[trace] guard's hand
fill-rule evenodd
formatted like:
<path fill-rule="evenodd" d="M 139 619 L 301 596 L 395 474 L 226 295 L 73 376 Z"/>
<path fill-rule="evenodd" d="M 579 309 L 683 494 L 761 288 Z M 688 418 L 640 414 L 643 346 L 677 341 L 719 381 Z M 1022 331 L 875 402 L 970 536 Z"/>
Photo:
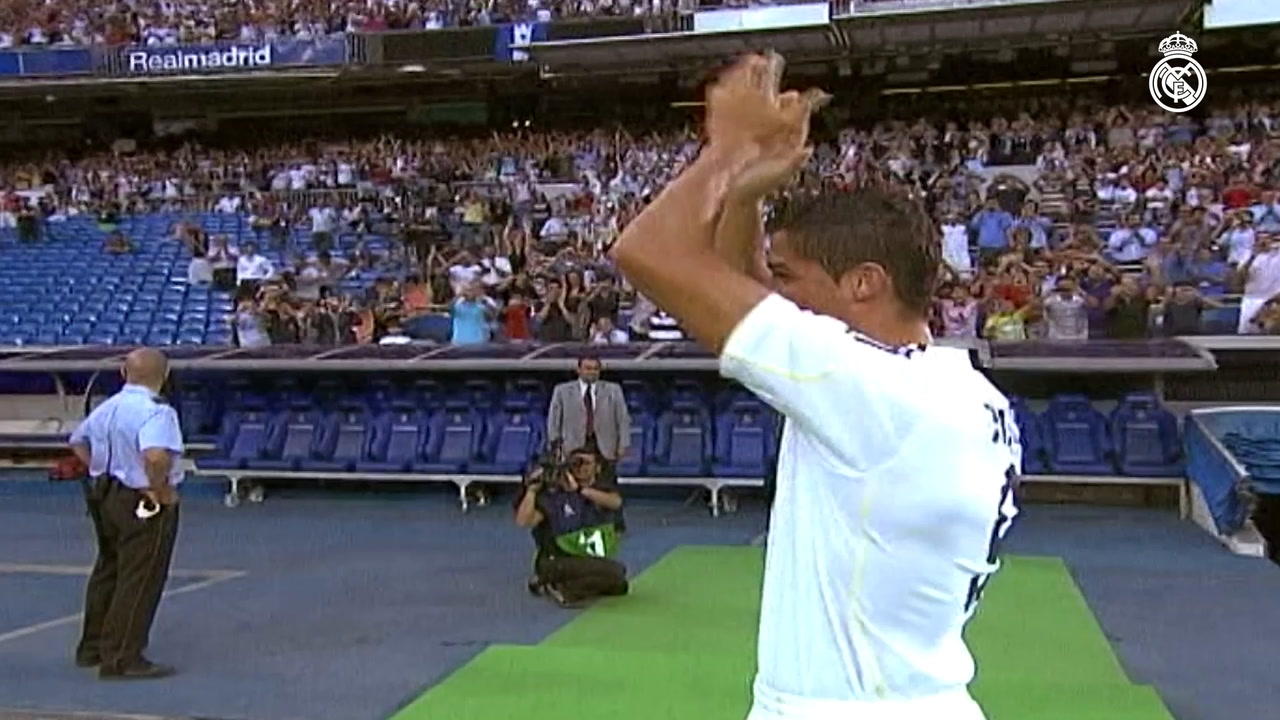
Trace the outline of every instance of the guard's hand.
<path fill-rule="evenodd" d="M 179 502 L 179 497 L 175 488 L 170 485 L 166 485 L 158 490 L 147 490 L 143 491 L 144 496 L 153 503 L 160 506 L 170 506 L 175 505 Z"/>

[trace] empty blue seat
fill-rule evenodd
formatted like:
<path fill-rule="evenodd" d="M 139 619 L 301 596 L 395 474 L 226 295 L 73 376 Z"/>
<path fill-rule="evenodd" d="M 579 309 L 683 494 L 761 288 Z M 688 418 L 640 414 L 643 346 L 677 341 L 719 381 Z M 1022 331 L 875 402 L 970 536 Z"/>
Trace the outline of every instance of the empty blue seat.
<path fill-rule="evenodd" d="M 322 472 L 350 472 L 356 470 L 358 463 L 367 458 L 373 439 L 373 427 L 370 416 L 364 408 L 352 405 L 329 414 L 324 424 L 323 436 L 316 449 L 315 457 L 302 462 L 301 469 Z"/>
<path fill-rule="evenodd" d="M 653 449 L 656 425 L 653 415 L 642 409 L 632 409 L 631 416 L 630 438 L 627 447 L 627 453 L 617 463 L 616 472 L 619 476 L 628 477 L 640 476 L 646 473 L 648 461 Z M 628 397 L 629 402 L 633 399 Z"/>
<path fill-rule="evenodd" d="M 475 474 L 505 475 L 522 473 L 529 464 L 530 460 L 542 443 L 545 421 L 541 416 L 531 412 L 530 404 L 522 399 L 508 401 L 501 410 L 491 415 L 486 424 L 484 439 L 477 459 L 468 465 L 468 472 Z"/>
<path fill-rule="evenodd" d="M 1111 445 L 1105 418 L 1090 406 L 1082 407 L 1074 403 L 1066 404 L 1056 407 L 1052 404 L 1044 416 L 1050 469 L 1055 473 L 1109 475 L 1114 471 L 1110 461 Z"/>
<path fill-rule="evenodd" d="M 475 457 L 482 438 L 483 425 L 481 416 L 468 402 L 452 400 L 445 404 L 444 410 L 432 416 L 423 460 L 413 465 L 414 471 L 430 474 L 454 474 L 464 472 Z"/>
<path fill-rule="evenodd" d="M 402 405 L 382 412 L 374 422 L 374 431 L 367 459 L 356 461 L 356 469 L 363 472 L 408 473 L 421 458 L 421 452 L 428 428 L 428 421 L 425 413 L 412 406 Z"/>
<path fill-rule="evenodd" d="M 740 401 L 734 403 L 717 417 L 716 426 L 714 462 L 712 466 L 712 474 L 717 477 L 750 478 L 767 476 L 773 448 L 773 435 L 770 417 L 766 414 L 764 405 L 757 401 Z"/>
<path fill-rule="evenodd" d="M 321 415 L 313 410 L 294 408 L 287 413 L 277 417 L 272 425 L 270 438 L 266 444 L 260 457 L 247 462 L 247 468 L 277 471 L 297 470 L 305 460 L 311 459 L 315 454 L 315 447 L 320 439 Z"/>
<path fill-rule="evenodd" d="M 1116 466 L 1121 474 L 1135 476 L 1178 476 L 1182 474 L 1182 452 L 1177 418 L 1171 413 L 1158 405 L 1154 397 L 1125 398 L 1117 408 L 1111 419 L 1111 431 L 1115 449 Z"/>
<path fill-rule="evenodd" d="M 1044 423 L 1040 416 L 1033 412 L 1029 407 L 1022 403 L 1014 403 L 1013 408 L 1022 446 L 1023 473 L 1031 475 L 1045 473 L 1047 469 L 1047 458 L 1048 450 L 1046 442 Z"/>
<path fill-rule="evenodd" d="M 223 429 L 215 453 L 200 460 L 198 464 L 201 468 L 218 469 L 245 469 L 251 461 L 261 458 L 270 438 L 271 418 L 270 414 L 264 410 L 253 409 L 229 412 L 224 419 Z"/>
<path fill-rule="evenodd" d="M 647 475 L 662 477 L 697 477 L 706 475 L 712 450 L 710 424 L 703 404 L 686 400 L 679 400 L 657 420 L 654 452 L 648 464 Z"/>

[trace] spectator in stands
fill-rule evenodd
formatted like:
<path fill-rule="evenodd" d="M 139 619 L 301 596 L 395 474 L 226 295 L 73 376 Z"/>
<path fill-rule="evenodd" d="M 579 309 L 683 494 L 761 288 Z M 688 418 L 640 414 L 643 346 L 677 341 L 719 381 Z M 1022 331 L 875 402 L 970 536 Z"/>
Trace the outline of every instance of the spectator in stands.
<path fill-rule="evenodd" d="M 1254 327 L 1254 331 L 1260 334 L 1275 335 L 1280 335 L 1280 296 L 1269 300 L 1251 317 L 1251 322 Z M 1271 557 L 1275 560 L 1278 554 L 1273 547 Z"/>
<path fill-rule="evenodd" d="M 507 301 L 502 311 L 502 328 L 505 339 L 513 341 L 528 341 L 532 339 L 532 333 L 530 325 L 533 316 L 532 309 L 526 302 L 524 292 L 518 289 L 514 289 L 509 292 Z"/>
<path fill-rule="evenodd" d="M 1238 330 L 1240 334 L 1259 333 L 1264 327 L 1258 323 L 1257 317 L 1265 304 L 1280 292 L 1280 243 L 1275 235 L 1260 233 L 1255 244 L 1255 251 L 1237 271 L 1237 280 L 1243 288 L 1243 294 L 1240 305 L 1240 317 Z"/>
<path fill-rule="evenodd" d="M 589 344 L 600 345 L 608 345 L 625 344 L 630 341 L 626 331 L 615 326 L 611 316 L 601 316 L 596 321 L 591 330 L 588 340 Z"/>
<path fill-rule="evenodd" d="M 263 282 L 273 277 L 275 270 L 270 260 L 259 254 L 255 243 L 244 243 L 243 249 L 236 260 L 236 286 L 256 288 Z"/>
<path fill-rule="evenodd" d="M 1009 232 L 1013 224 L 1012 215 L 1001 208 L 996 198 L 990 196 L 984 207 L 974 215 L 970 223 L 971 230 L 976 233 L 979 253 L 984 260 L 997 256 L 1009 248 Z"/>
<path fill-rule="evenodd" d="M 492 299 L 485 295 L 478 281 L 473 281 L 463 289 L 462 294 L 453 300 L 450 306 L 451 326 L 451 341 L 455 344 L 472 344 L 489 342 L 491 338 L 490 324 L 496 308 Z"/>
<path fill-rule="evenodd" d="M 1255 228 L 1260 232 L 1273 233 L 1280 233 L 1280 201 L 1275 190 L 1268 190 L 1261 193 L 1259 201 L 1250 208 Z"/>
<path fill-rule="evenodd" d="M 545 296 L 537 313 L 538 331 L 538 339 L 547 342 L 566 342 L 572 339 L 573 331 L 573 322 L 576 317 L 577 306 L 571 306 L 565 294 L 563 283 L 557 279 L 552 279 L 546 282 Z"/>
<path fill-rule="evenodd" d="M 267 332 L 266 321 L 252 296 L 242 296 L 238 303 L 235 312 L 227 318 L 232 331 L 233 344 L 239 347 L 246 348 L 264 347 L 271 345 L 271 339 Z"/>
<path fill-rule="evenodd" d="M 1027 339 L 1026 318 L 1031 309 L 1029 305 L 1019 309 L 1009 300 L 998 297 L 991 299 L 990 307 L 983 330 L 983 337 L 989 340 L 1000 341 L 1022 341 Z"/>
<path fill-rule="evenodd" d="M 1135 214 L 1130 214 L 1125 217 L 1125 224 L 1113 231 L 1107 240 L 1107 254 L 1113 260 L 1119 263 L 1133 263 L 1140 262 L 1145 258 L 1150 247 L 1156 244 L 1158 237 L 1155 231 L 1142 225 L 1141 215 Z"/>
<path fill-rule="evenodd" d="M 206 255 L 211 271 L 212 281 L 215 287 L 221 290 L 230 290 L 236 286 L 237 269 L 239 256 L 235 248 L 230 245 L 228 238 L 224 235 L 218 235 L 213 238 Z"/>
<path fill-rule="evenodd" d="M 402 326 L 400 319 L 396 317 L 387 318 L 386 325 L 386 331 L 378 341 L 379 345 L 400 345 L 412 343 L 413 339 L 407 335 Z"/>
<path fill-rule="evenodd" d="M 528 585 L 530 593 L 549 597 L 562 607 L 572 607 L 599 597 L 625 595 L 628 590 L 625 567 L 614 559 L 618 545 L 617 516 L 623 504 L 616 482 L 600 474 L 595 453 L 589 450 L 575 449 L 568 456 L 567 469 L 555 463 L 536 467 L 528 474 L 514 503 L 516 524 L 532 530 L 537 550 L 533 576 Z"/>
<path fill-rule="evenodd" d="M 1082 341 L 1088 339 L 1088 321 L 1086 309 L 1090 300 L 1081 293 L 1075 279 L 1071 277 L 1062 277 L 1057 280 L 1054 292 L 1044 299 L 1042 304 L 1048 339 L 1058 341 Z"/>
<path fill-rule="evenodd" d="M 1161 330 L 1164 335 L 1171 337 L 1201 334 L 1203 311 L 1209 308 L 1221 307 L 1221 303 L 1200 294 L 1193 283 L 1184 280 L 1175 283 L 1167 298 L 1157 305 L 1155 309 L 1161 320 Z"/>
<path fill-rule="evenodd" d="M 955 338 L 976 338 L 978 333 L 978 321 L 980 305 L 971 295 L 970 287 L 965 282 L 960 282 L 943 289 L 943 296 L 938 305 L 938 311 L 941 322 L 942 337 Z"/>
<path fill-rule="evenodd" d="M 1111 287 L 1110 295 L 1103 303 L 1107 321 L 1107 337 L 1114 339 L 1134 339 L 1147 337 L 1151 314 L 1151 302 L 1154 295 L 1154 288 L 1141 288 L 1134 275 L 1122 275 L 1117 283 Z"/>

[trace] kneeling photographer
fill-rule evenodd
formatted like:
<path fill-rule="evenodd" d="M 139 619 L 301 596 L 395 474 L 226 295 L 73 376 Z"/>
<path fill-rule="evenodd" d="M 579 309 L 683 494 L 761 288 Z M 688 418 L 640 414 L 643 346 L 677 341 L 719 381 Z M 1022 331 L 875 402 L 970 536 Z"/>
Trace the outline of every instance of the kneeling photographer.
<path fill-rule="evenodd" d="M 622 498 L 613 482 L 600 482 L 597 456 L 592 451 L 584 448 L 570 452 L 567 463 L 562 463 L 554 450 L 528 474 L 515 504 L 517 525 L 532 530 L 537 548 L 533 578 L 529 584 L 530 591 L 553 599 L 562 606 L 572 606 L 603 596 L 625 595 L 628 589 L 625 566 L 613 559 L 617 548 L 616 513 L 622 506 Z"/>

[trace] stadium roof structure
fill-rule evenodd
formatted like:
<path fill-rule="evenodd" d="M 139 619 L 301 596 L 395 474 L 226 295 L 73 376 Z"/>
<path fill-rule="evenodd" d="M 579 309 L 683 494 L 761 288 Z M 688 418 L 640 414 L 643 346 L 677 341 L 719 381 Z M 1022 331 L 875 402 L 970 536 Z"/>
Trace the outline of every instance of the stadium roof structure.
<path fill-rule="evenodd" d="M 684 31 L 639 35 L 534 41 L 529 47 L 534 60 L 552 72 L 619 66 L 654 68 L 698 60 L 719 59 L 771 47 L 793 60 L 862 57 L 885 54 L 900 55 L 905 49 L 959 51 L 1024 47 L 1064 47 L 1073 42 L 1167 33 L 1198 7 L 1198 0 L 990 0 L 986 2 L 943 0 L 935 3 L 906 2 L 840 3 L 832 7 L 836 14 L 824 23 L 768 24 L 723 31 Z"/>
<path fill-rule="evenodd" d="M 281 370 L 325 372 L 371 372 L 562 371 L 572 368 L 581 356 L 599 356 L 611 370 L 672 372 L 715 371 L 719 362 L 709 353 L 692 342 L 657 342 L 606 346 L 585 345 L 581 343 L 458 345 L 421 344 L 324 347 L 295 345 L 258 348 L 231 348 L 220 346 L 174 346 L 165 349 L 174 370 L 229 371 Z M 939 345 L 968 348 L 978 366 L 999 371 L 1086 373 L 1137 373 L 1196 372 L 1216 369 L 1213 349 L 1250 350 L 1274 350 L 1280 347 L 1280 338 L 1251 338 L 1229 337 L 1120 341 L 1060 342 L 1037 341 L 1009 343 L 940 339 Z M 91 372 L 118 368 L 130 346 L 31 347 L 0 349 L 0 371 L 48 373 Z"/>

